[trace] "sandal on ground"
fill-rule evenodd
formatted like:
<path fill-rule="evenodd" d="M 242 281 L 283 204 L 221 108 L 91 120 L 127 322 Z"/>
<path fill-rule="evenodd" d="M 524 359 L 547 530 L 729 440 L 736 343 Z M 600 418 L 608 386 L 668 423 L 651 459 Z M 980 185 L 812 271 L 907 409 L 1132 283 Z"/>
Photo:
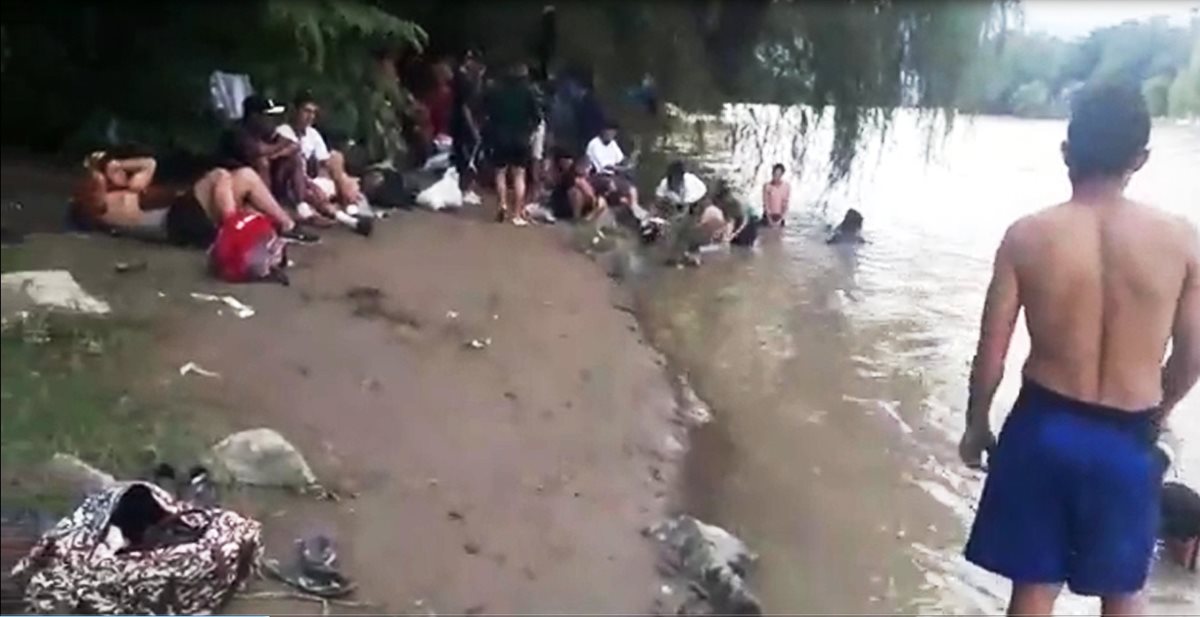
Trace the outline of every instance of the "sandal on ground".
<path fill-rule="evenodd" d="M 338 572 L 334 571 L 318 575 L 304 571 L 299 564 L 282 565 L 275 559 L 265 558 L 262 562 L 263 569 L 270 576 L 305 593 L 323 598 L 342 598 L 348 596 L 356 590 L 357 584 Z"/>

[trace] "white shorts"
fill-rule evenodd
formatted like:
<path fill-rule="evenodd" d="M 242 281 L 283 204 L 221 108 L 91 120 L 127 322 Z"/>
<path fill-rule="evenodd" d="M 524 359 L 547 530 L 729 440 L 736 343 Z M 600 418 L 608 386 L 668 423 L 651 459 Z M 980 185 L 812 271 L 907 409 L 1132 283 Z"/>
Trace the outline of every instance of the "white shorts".
<path fill-rule="evenodd" d="M 546 125 L 544 121 L 541 121 L 531 136 L 531 158 L 536 161 L 541 161 L 544 157 L 546 132 Z"/>
<path fill-rule="evenodd" d="M 325 177 L 318 177 L 312 179 L 313 184 L 320 188 L 327 198 L 333 199 L 336 195 L 336 187 L 334 182 L 332 179 Z"/>

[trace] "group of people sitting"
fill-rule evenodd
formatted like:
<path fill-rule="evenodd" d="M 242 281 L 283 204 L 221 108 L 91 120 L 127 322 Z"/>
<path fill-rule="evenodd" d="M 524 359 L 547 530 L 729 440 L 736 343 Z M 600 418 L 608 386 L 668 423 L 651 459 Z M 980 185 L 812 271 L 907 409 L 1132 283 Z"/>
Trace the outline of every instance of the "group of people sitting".
<path fill-rule="evenodd" d="M 254 263 L 241 263 L 235 279 L 263 278 L 279 273 L 284 264 L 283 247 L 286 242 L 312 243 L 320 239 L 312 229 L 341 224 L 364 236 L 371 234 L 375 216 L 364 196 L 358 179 L 347 173 L 342 153 L 330 150 L 314 124 L 319 110 L 314 99 L 305 92 L 295 98 L 288 122 L 279 122 L 286 108 L 263 96 L 252 95 L 243 100 L 242 116 L 221 135 L 214 165 L 192 182 L 179 185 L 157 181 L 157 160 L 122 150 L 93 152 L 84 161 L 84 175 L 71 200 L 71 220 L 78 228 L 164 241 L 182 246 L 204 248 L 214 247 L 226 226 L 230 244 L 248 246 L 237 251 L 242 262 L 252 255 Z M 246 245 L 245 230 L 255 230 L 252 246 Z"/>
<path fill-rule="evenodd" d="M 727 182 L 718 180 L 713 191 L 681 161 L 672 162 L 656 189 L 650 209 L 642 207 L 633 173 L 638 153 L 628 158 L 618 141 L 618 126 L 603 113 L 588 76 L 568 71 L 553 80 L 531 78 L 529 64 L 513 61 L 497 79 L 486 79 L 486 68 L 478 52 L 467 52 L 456 69 L 443 61 L 432 65 L 433 85 L 420 103 L 431 150 L 448 150 L 466 203 L 479 203 L 477 185 L 489 183 L 498 197 L 497 219 L 521 226 L 529 224 L 529 204 L 540 204 L 558 220 L 585 221 L 611 211 L 616 220 L 628 222 L 648 240 L 656 239 L 667 225 L 686 229 L 690 248 L 717 242 L 749 247 L 755 243 L 760 225 L 784 225 L 791 191 L 783 165 L 775 165 L 758 204 L 739 198 Z M 93 153 L 84 162 L 85 174 L 72 199 L 72 220 L 78 228 L 104 230 L 206 249 L 218 241 L 222 226 L 249 213 L 262 238 L 227 242 L 256 248 L 256 272 L 276 272 L 285 263 L 280 250 L 266 250 L 266 246 L 318 241 L 316 230 L 340 225 L 368 237 L 377 215 L 366 199 L 361 181 L 347 170 L 346 155 L 331 148 L 315 125 L 320 109 L 312 94 L 300 92 L 289 109 L 259 94 L 244 98 L 241 116 L 222 133 L 211 167 L 183 186 L 158 181 L 156 160 L 118 149 Z M 838 241 L 857 238 L 857 227 L 836 235 Z M 224 235 L 235 237 L 248 225 L 234 226 Z M 282 241 L 271 243 L 271 231 Z"/>

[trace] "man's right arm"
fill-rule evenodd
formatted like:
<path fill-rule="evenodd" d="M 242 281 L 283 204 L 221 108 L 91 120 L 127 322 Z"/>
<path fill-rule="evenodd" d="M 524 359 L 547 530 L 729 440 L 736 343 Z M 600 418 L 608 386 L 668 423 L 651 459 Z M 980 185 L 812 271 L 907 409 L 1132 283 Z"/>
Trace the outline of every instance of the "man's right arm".
<path fill-rule="evenodd" d="M 1188 251 L 1189 257 L 1184 284 L 1177 304 L 1172 331 L 1172 352 L 1164 366 L 1162 378 L 1163 398 L 1160 422 L 1164 420 L 1195 385 L 1200 377 L 1200 235 L 1194 226 L 1189 225 Z"/>

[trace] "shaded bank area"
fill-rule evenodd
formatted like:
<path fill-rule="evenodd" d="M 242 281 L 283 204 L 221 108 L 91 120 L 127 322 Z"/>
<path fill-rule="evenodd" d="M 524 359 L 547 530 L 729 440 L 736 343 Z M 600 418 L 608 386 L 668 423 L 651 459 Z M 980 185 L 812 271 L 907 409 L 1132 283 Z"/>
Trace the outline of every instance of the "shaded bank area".
<path fill-rule="evenodd" d="M 136 306 L 151 340 L 129 350 L 144 357 L 136 370 L 114 376 L 114 385 L 154 384 L 164 400 L 196 401 L 184 414 L 201 424 L 194 438 L 207 444 L 206 432 L 260 426 L 276 428 L 304 452 L 323 481 L 359 496 L 335 505 L 282 495 L 271 499 L 234 497 L 238 507 L 264 521 L 269 552 L 289 556 L 295 534 L 331 530 L 342 546 L 343 570 L 360 582 L 359 596 L 393 612 L 473 613 L 570 612 L 645 613 L 653 610 L 660 591 L 653 547 L 639 532 L 667 512 L 678 452 L 670 418 L 676 409 L 660 358 L 641 341 L 633 316 L 612 306 L 628 302 L 597 267 L 573 249 L 558 229 L 522 230 L 462 217 L 403 212 L 382 223 L 371 240 L 329 233 L 319 246 L 296 248 L 292 287 L 218 285 L 204 277 L 202 255 L 96 235 L 40 234 L 29 236 L 23 245 L 3 248 L 6 267 L 69 269 L 84 288 L 111 301 L 117 314 Z M 194 292 L 231 293 L 257 311 L 247 320 L 189 297 Z M 115 274 L 113 263 L 137 257 L 147 263 L 139 273 Z M 219 373 L 220 378 L 178 374 L 187 361 Z M 264 607 L 277 612 L 312 611 L 312 604 Z M 4 198 L 18 182 L 6 166 Z M 234 605 L 236 611 L 264 610 L 262 606 Z M 482 350 L 464 345 L 471 340 L 487 341 Z M 6 399 L 3 414 L 18 409 Z"/>

